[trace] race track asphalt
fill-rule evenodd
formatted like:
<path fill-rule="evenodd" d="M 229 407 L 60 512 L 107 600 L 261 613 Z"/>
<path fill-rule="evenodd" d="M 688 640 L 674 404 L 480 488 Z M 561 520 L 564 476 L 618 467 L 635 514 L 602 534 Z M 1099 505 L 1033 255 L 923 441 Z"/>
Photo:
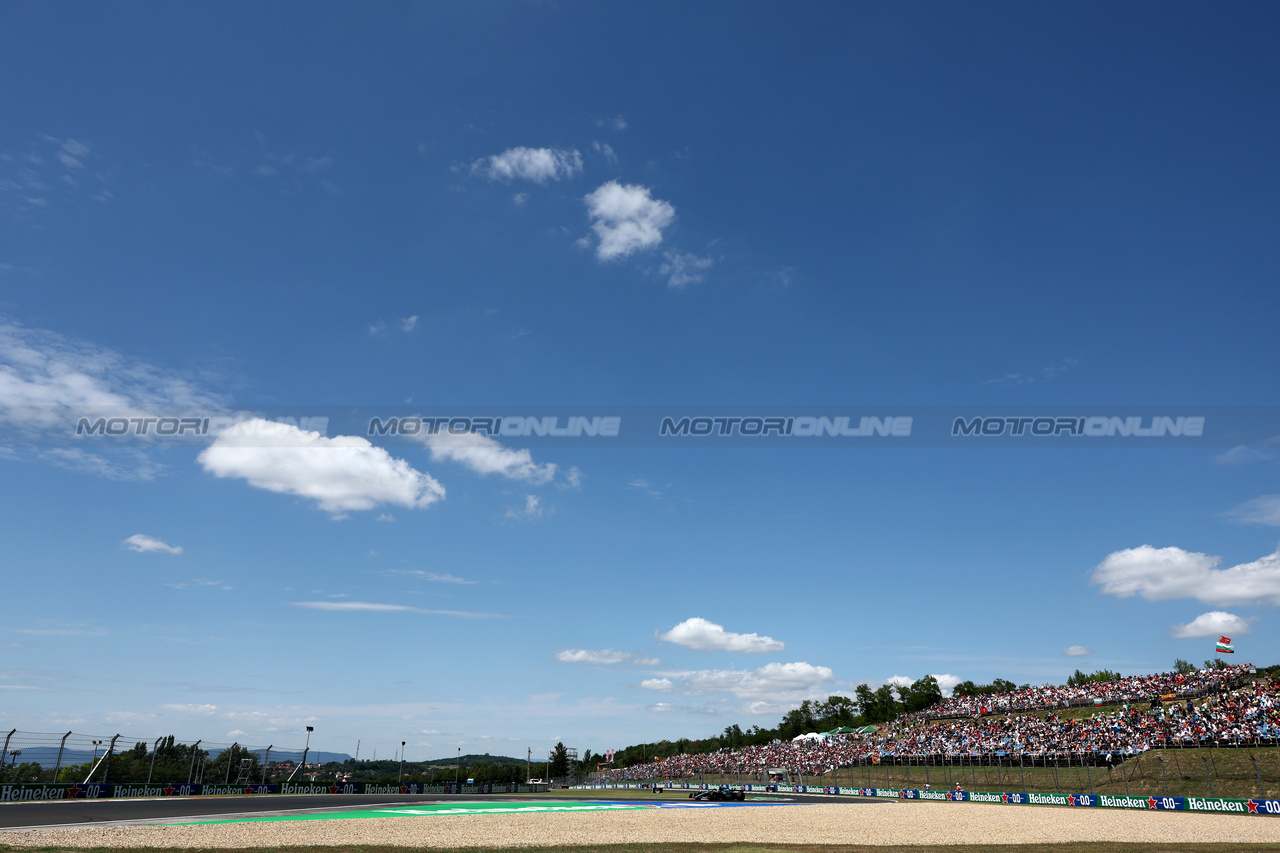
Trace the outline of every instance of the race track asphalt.
<path fill-rule="evenodd" d="M 185 818 L 201 819 L 314 811 L 364 810 L 389 806 L 458 801 L 472 802 L 491 799 L 495 802 L 520 802 L 617 801 L 606 791 L 584 791 L 575 797 L 495 794 L 489 795 L 364 795 L 360 794 L 286 795 L 137 799 L 26 801 L 0 804 L 0 831 L 50 826 L 66 826 L 125 821 L 146 823 L 179 821 Z M 843 796 L 769 794 L 768 800 L 778 802 L 815 803 L 819 802 L 844 803 L 866 802 L 859 798 Z M 636 804 L 673 801 L 672 797 L 636 800 Z"/>

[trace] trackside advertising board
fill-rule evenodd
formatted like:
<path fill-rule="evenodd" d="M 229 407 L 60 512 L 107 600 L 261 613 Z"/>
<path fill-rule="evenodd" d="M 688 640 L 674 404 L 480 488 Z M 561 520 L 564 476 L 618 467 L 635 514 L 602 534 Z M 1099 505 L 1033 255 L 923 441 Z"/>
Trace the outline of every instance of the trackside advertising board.
<path fill-rule="evenodd" d="M 1228 814 L 1251 814 L 1280 816 L 1280 799 L 1246 799 L 1093 794 L 1068 794 L 1013 792 L 993 792 L 876 788 L 797 786 L 747 785 L 739 786 L 747 792 L 761 792 L 767 789 L 785 793 L 815 793 L 899 799 L 989 803 L 1013 805 L 1046 805 L 1167 811 L 1214 812 Z M 578 786 L 584 788 L 615 788 L 638 789 L 649 786 L 627 783 Z M 659 785 L 668 789 L 707 788 L 719 786 L 682 783 Z"/>
<path fill-rule="evenodd" d="M 225 784 L 180 782 L 176 783 L 132 783 L 46 784 L 34 783 L 0 784 L 0 802 L 75 799 L 132 798 L 285 794 L 367 794 L 371 795 L 469 793 L 479 794 L 502 793 L 530 793 L 533 789 L 526 785 L 495 785 L 459 786 L 449 785 L 429 786 L 418 782 L 401 785 L 357 782 L 321 783 L 278 783 L 229 785 Z"/>

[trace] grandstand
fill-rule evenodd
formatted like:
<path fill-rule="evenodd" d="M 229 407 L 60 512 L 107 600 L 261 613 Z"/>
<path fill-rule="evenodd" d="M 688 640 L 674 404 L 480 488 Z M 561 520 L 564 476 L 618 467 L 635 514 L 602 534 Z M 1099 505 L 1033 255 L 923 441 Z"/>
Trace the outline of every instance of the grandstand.
<path fill-rule="evenodd" d="M 996 695 L 951 698 L 926 711 L 902 716 L 872 732 L 721 749 L 712 753 L 676 755 L 607 772 L 605 781 L 706 778 L 764 782 L 781 767 L 815 783 L 839 784 L 840 768 L 848 768 L 848 782 L 860 784 L 859 775 L 866 770 L 868 786 L 877 778 L 875 768 L 905 768 L 908 781 L 914 766 L 917 780 L 953 784 L 956 767 L 967 783 L 966 768 L 993 768 L 997 775 L 1040 767 L 1060 787 L 1059 771 L 1073 767 L 1082 771 L 1080 782 L 1094 787 L 1094 767 L 1103 779 L 1129 780 L 1124 762 L 1153 750 L 1280 746 L 1280 683 L 1255 677 L 1256 669 L 1249 664 L 1193 673 L 1135 676 L 1111 682 L 1064 687 L 1034 687 Z M 1198 780 L 1212 785 L 1212 770 L 1207 763 Z M 1264 787 L 1263 774 L 1254 760 L 1258 788 Z M 1107 705 L 1089 713 L 1082 708 L 1100 701 Z M 948 770 L 930 781 L 930 767 Z M 1169 771 L 1159 760 L 1167 788 Z"/>

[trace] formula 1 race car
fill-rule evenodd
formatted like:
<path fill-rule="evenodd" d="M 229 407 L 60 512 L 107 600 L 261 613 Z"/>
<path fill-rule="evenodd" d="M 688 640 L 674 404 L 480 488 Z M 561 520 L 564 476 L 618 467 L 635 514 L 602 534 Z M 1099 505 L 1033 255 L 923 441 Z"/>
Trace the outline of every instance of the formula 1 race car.
<path fill-rule="evenodd" d="M 690 799 L 706 802 L 729 801 L 745 801 L 745 791 L 741 789 L 735 790 L 727 785 L 722 785 L 718 788 L 698 791 L 689 794 Z"/>

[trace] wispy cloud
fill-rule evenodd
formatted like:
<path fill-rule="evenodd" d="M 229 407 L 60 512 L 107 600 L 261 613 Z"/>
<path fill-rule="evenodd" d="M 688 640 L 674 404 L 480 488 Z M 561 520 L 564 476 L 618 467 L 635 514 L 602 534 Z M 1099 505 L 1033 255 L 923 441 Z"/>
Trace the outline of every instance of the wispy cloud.
<path fill-rule="evenodd" d="M 563 662 L 576 663 L 603 664 L 617 664 L 628 660 L 632 655 L 628 652 L 611 649 L 594 650 L 578 649 L 566 649 L 556 653 L 556 659 Z"/>
<path fill-rule="evenodd" d="M 1083 645 L 1074 645 L 1066 647 L 1063 651 L 1063 654 L 1067 656 L 1085 656 L 1093 653 L 1093 649 Z"/>
<path fill-rule="evenodd" d="M 622 115 L 618 115 L 614 117 L 599 119 L 596 123 L 597 126 L 617 131 L 625 130 L 629 125 Z"/>
<path fill-rule="evenodd" d="M 1024 385 L 1053 380 L 1074 367 L 1078 366 L 1078 360 L 1068 357 L 1037 371 L 1012 373 L 981 382 L 985 385 L 1002 385 L 1011 386 Z"/>
<path fill-rule="evenodd" d="M 182 547 L 171 545 L 161 540 L 142 534 L 135 534 L 124 540 L 125 546 L 130 550 L 144 553 L 153 552 L 166 553 L 176 555 L 183 553 Z"/>
<path fill-rule="evenodd" d="M 520 509 L 508 509 L 506 513 L 507 518 L 530 520 L 543 517 L 544 511 L 540 498 L 535 495 L 526 495 L 525 506 Z"/>
<path fill-rule="evenodd" d="M 664 254 L 664 261 L 658 270 L 661 275 L 669 276 L 668 281 L 668 287 L 675 289 L 680 289 L 691 283 L 701 282 L 704 278 L 703 272 L 714 264 L 710 257 L 699 257 L 691 253 L 681 253 L 674 251 L 669 251 Z"/>
<path fill-rule="evenodd" d="M 475 161 L 471 168 L 472 173 L 485 176 L 495 181 L 527 180 L 539 184 L 571 178 L 583 170 L 583 159 L 578 151 L 544 148 L 515 147 L 498 154 Z"/>
<path fill-rule="evenodd" d="M 299 601 L 287 603 L 293 606 L 316 610 L 349 613 L 393 613 L 400 612 L 427 615 L 436 615 L 475 619 L 508 618 L 501 614 L 453 610 L 420 608 L 406 605 L 357 601 Z"/>
<path fill-rule="evenodd" d="M 1255 524 L 1271 526 L 1280 526 L 1280 494 L 1271 494 L 1257 497 L 1247 501 L 1232 509 L 1226 514 L 1229 519 L 1241 524 Z"/>

